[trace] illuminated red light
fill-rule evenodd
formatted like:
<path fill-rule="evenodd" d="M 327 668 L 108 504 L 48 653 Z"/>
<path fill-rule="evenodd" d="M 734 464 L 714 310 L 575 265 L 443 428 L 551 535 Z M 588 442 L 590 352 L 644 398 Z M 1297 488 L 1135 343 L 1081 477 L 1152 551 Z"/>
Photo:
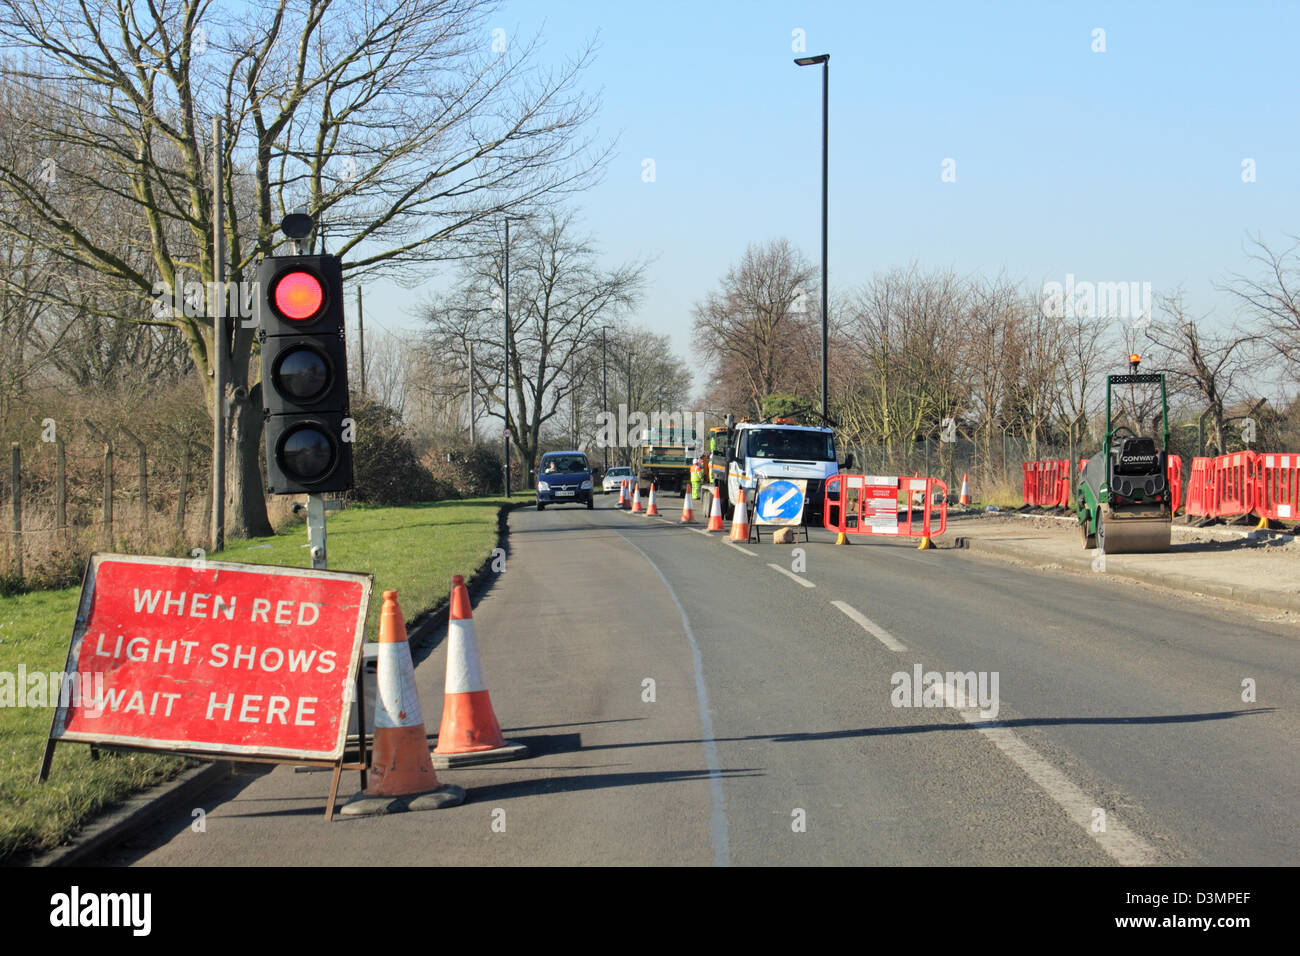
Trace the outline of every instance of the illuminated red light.
<path fill-rule="evenodd" d="M 276 283 L 274 291 L 274 301 L 276 309 L 285 317 L 292 320 L 301 321 L 313 318 L 320 310 L 323 302 L 324 294 L 321 282 L 312 274 L 305 272 L 289 272 Z"/>

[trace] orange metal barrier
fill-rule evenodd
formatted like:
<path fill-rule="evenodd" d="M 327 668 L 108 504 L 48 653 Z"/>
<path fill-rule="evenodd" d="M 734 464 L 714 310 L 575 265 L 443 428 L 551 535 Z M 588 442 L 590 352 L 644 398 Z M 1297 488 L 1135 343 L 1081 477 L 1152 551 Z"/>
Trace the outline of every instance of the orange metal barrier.
<path fill-rule="evenodd" d="M 944 482 L 933 478 L 854 475 L 839 474 L 827 479 L 824 492 L 823 525 L 827 530 L 848 534 L 868 534 L 907 537 L 938 537 L 946 530 L 948 488 Z M 939 526 L 937 530 L 931 529 L 936 488 L 941 492 L 939 506 Z M 915 503 L 916 494 L 924 494 L 923 503 L 919 508 Z"/>

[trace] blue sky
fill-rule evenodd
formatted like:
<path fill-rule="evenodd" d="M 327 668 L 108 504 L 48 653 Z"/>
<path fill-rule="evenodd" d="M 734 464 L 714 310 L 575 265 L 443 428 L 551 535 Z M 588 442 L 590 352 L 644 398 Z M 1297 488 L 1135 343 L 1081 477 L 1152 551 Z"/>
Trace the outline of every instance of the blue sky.
<path fill-rule="evenodd" d="M 829 266 L 832 294 L 860 286 L 876 272 L 911 263 L 1030 280 L 1150 281 L 1157 295 L 1181 286 L 1193 308 L 1230 320 L 1236 304 L 1213 288 L 1232 273 L 1250 270 L 1243 243 L 1257 233 L 1275 246 L 1300 229 L 1300 71 L 1295 62 L 1300 10 L 1298 3 L 629 3 L 505 2 L 490 22 L 514 43 L 542 30 L 544 58 L 557 62 L 596 36 L 600 51 L 583 85 L 601 92 L 600 132 L 619 141 L 603 182 L 579 200 L 584 226 L 597 237 L 609 263 L 653 255 L 638 322 L 671 336 L 680 354 L 689 355 L 691 305 L 716 286 L 749 243 L 786 236 L 815 264 L 820 258 L 821 67 L 795 67 L 795 30 L 803 30 L 807 54 L 830 53 Z M 367 291 L 367 313 L 389 328 L 415 325 L 402 311 L 413 293 L 379 286 Z M 955 161 L 956 182 L 941 181 L 944 159 Z M 1256 182 L 1241 179 L 1244 159 L 1254 159 Z M 655 162 L 655 182 L 641 178 L 646 158 Z M 1097 28 L 1104 30 L 1105 52 L 1093 52 Z"/>

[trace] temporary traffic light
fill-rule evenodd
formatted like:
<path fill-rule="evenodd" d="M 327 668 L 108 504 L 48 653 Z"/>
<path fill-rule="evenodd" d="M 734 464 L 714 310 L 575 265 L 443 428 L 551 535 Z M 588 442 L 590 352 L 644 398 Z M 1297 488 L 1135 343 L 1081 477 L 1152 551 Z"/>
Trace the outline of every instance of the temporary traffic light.
<path fill-rule="evenodd" d="M 275 494 L 316 493 L 351 489 L 353 478 L 341 264 L 337 257 L 328 255 L 299 255 L 265 258 L 258 267 L 256 310 L 261 348 L 268 491 Z"/>

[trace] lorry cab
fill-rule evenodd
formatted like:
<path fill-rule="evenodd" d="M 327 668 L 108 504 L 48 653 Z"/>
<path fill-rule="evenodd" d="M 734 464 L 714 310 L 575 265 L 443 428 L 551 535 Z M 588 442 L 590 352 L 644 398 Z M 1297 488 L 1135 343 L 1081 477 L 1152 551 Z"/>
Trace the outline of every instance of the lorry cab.
<path fill-rule="evenodd" d="M 797 425 L 785 418 L 763 423 L 739 422 L 730 429 L 711 429 L 714 450 L 710 471 L 722 494 L 724 514 L 730 518 L 740 489 L 744 487 L 747 502 L 752 506 L 759 478 L 803 480 L 805 484 L 805 515 L 820 522 L 826 480 L 839 472 L 832 428 Z"/>

